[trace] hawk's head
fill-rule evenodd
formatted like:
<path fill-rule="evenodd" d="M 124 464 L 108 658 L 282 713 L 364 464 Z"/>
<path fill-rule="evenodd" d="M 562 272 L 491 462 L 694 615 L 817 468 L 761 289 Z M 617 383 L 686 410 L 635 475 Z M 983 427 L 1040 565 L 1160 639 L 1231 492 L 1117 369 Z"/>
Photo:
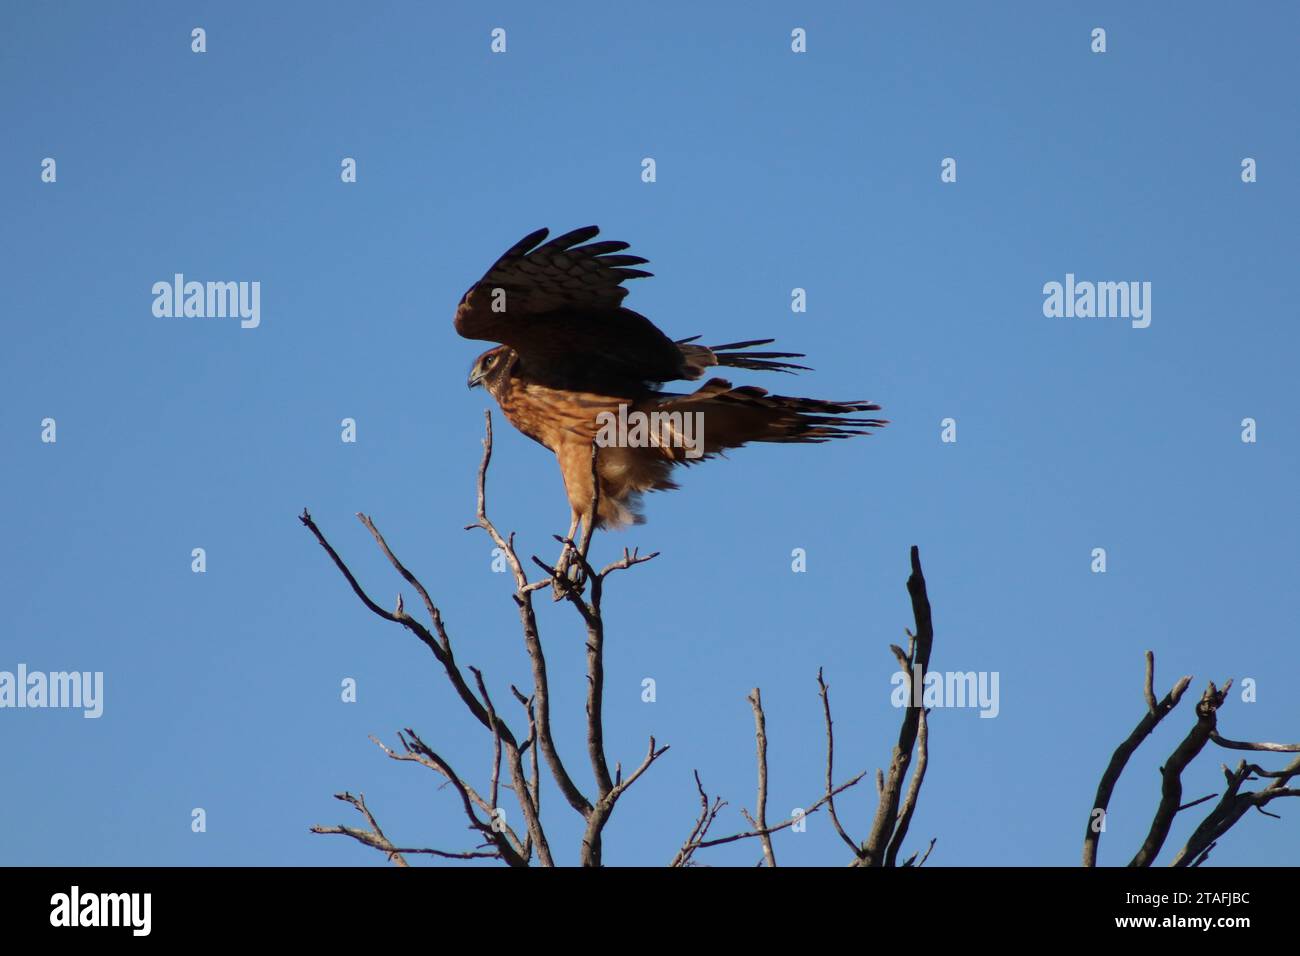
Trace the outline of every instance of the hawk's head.
<path fill-rule="evenodd" d="M 484 352 L 474 362 L 468 380 L 468 387 L 472 388 L 482 385 L 490 392 L 495 393 L 496 387 L 509 376 L 515 354 L 513 350 L 503 345 Z"/>

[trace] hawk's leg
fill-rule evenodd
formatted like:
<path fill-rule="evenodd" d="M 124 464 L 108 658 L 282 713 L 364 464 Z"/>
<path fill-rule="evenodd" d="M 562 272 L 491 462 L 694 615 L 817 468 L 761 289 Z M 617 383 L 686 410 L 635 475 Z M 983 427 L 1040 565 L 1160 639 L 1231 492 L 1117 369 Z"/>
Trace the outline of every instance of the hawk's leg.
<path fill-rule="evenodd" d="M 594 531 L 594 516 L 588 515 L 583 517 L 583 532 L 579 544 L 579 552 L 582 556 L 584 560 L 587 558 Z"/>
<path fill-rule="evenodd" d="M 571 477 L 565 468 L 567 461 L 572 455 L 572 449 L 564 449 L 556 455 L 560 460 L 571 507 L 571 521 L 564 548 L 557 566 L 557 578 L 562 573 L 570 584 L 566 588 L 559 580 L 553 581 L 553 597 L 559 601 L 571 587 L 581 594 L 585 586 L 587 556 L 595 527 L 598 522 L 600 495 L 598 464 L 598 445 L 593 441 L 589 451 L 582 449 L 582 456 L 589 459 L 589 472 L 586 477 Z M 574 537 L 580 522 L 583 526 L 580 540 Z"/>

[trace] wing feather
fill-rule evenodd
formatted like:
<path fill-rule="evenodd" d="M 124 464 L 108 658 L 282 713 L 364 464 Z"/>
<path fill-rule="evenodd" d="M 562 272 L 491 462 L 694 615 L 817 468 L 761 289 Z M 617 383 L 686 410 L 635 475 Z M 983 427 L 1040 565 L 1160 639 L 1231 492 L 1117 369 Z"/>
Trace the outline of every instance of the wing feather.
<path fill-rule="evenodd" d="M 540 228 L 513 245 L 461 299 L 453 324 L 462 337 L 501 343 L 514 349 L 531 373 L 553 379 L 565 377 L 589 384 L 593 374 L 608 386 L 632 389 L 648 382 L 672 381 L 686 370 L 681 350 L 648 319 L 621 306 L 628 291 L 623 282 L 652 274 L 634 267 L 648 263 L 643 257 L 621 254 L 629 244 L 616 241 L 588 242 L 600 233 L 596 225 L 577 229 L 546 241 L 549 231 Z"/>

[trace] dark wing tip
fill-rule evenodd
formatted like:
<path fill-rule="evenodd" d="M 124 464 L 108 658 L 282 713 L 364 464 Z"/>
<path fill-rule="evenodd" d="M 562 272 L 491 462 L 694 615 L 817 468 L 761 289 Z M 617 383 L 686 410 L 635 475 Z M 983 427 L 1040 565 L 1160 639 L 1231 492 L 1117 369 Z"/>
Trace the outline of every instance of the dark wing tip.
<path fill-rule="evenodd" d="M 653 277 L 653 273 L 644 270 L 625 268 L 609 268 L 609 273 L 618 277 L 620 281 L 628 279 Z"/>
<path fill-rule="evenodd" d="M 502 259 L 526 253 L 545 239 L 549 234 L 549 229 L 544 227 L 530 233 L 517 242 L 500 257 Z"/>
<path fill-rule="evenodd" d="M 599 234 L 600 230 L 598 226 L 593 225 L 579 228 L 559 236 L 547 243 L 546 249 L 567 249 L 579 244 L 586 242 Z"/>

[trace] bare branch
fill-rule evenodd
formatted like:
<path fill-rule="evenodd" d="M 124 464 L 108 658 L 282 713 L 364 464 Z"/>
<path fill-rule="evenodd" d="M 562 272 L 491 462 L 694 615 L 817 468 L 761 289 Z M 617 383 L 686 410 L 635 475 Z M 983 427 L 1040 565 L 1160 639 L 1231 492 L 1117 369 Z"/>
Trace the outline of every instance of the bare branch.
<path fill-rule="evenodd" d="M 431 615 L 438 638 L 418 621 L 407 614 L 399 600 L 396 612 L 388 612 L 373 602 L 360 586 L 350 570 L 324 536 L 305 508 L 300 520 L 314 535 L 357 594 L 370 610 L 386 620 L 401 624 L 417 636 L 430 650 L 442 666 L 458 695 L 478 721 L 490 730 L 490 724 L 486 710 L 473 694 L 456 664 L 451 648 L 451 642 L 436 607 L 429 601 L 426 590 L 416 580 L 415 585 L 432 610 Z M 371 531 L 382 551 L 403 576 L 415 580 L 393 554 L 371 520 L 366 515 L 358 515 L 359 520 Z"/>
<path fill-rule="evenodd" d="M 305 507 L 299 518 L 300 522 L 309 529 L 343 575 L 355 593 L 371 612 L 387 620 L 400 623 L 403 619 L 396 614 L 386 611 L 370 598 L 358 582 L 350 570 L 322 534 Z M 399 599 L 398 610 L 404 614 Z"/>
<path fill-rule="evenodd" d="M 333 794 L 336 799 L 349 803 L 365 818 L 371 829 L 367 830 L 341 825 L 332 827 L 316 825 L 309 828 L 312 833 L 346 835 L 385 853 L 390 861 L 400 867 L 408 867 L 409 864 L 402 855 L 403 851 L 393 845 L 384 834 L 365 803 L 364 794 L 355 796 L 348 792 Z M 420 852 L 438 853 L 438 851 L 429 850 Z M 495 853 L 486 855 L 495 856 Z"/>
<path fill-rule="evenodd" d="M 1285 786 L 1293 777 L 1300 776 L 1300 756 L 1280 771 L 1267 771 L 1242 759 L 1235 771 L 1224 770 L 1228 788 L 1215 806 L 1197 828 L 1173 860 L 1171 866 L 1199 866 L 1224 834 L 1240 820 L 1251 807 L 1268 816 L 1278 817 L 1263 808 L 1274 799 L 1300 795 L 1300 790 Z M 1269 786 L 1257 791 L 1241 791 L 1242 783 L 1262 777 L 1271 779 Z"/>
<path fill-rule="evenodd" d="M 668 750 L 670 746 L 657 747 L 655 738 L 650 736 L 647 754 L 640 765 L 625 779 L 621 779 L 605 799 L 612 805 L 618 798 L 622 796 L 651 765 Z"/>
<path fill-rule="evenodd" d="M 829 699 L 829 689 L 823 678 L 823 669 L 819 668 L 817 678 L 823 708 L 827 739 L 826 780 L 826 791 L 830 795 L 833 787 L 834 742 L 833 727 Z M 833 796 L 827 801 L 829 815 L 836 832 L 857 857 L 860 853 L 859 844 L 848 835 L 837 816 Z"/>
<path fill-rule="evenodd" d="M 615 787 L 610 775 L 604 744 L 603 729 L 604 651 L 604 628 L 599 603 L 600 579 L 592 580 L 592 604 L 587 610 L 591 613 L 584 615 L 587 631 L 586 647 L 588 672 L 587 719 L 587 738 L 589 757 L 600 799 L 606 798 Z M 575 603 L 582 604 L 581 599 L 574 597 Z"/>
<path fill-rule="evenodd" d="M 768 787 L 767 741 L 765 727 L 765 718 L 762 707 L 760 689 L 755 687 L 747 698 L 750 703 L 754 714 L 757 755 L 757 783 L 756 820 L 752 822 L 755 830 L 759 835 L 767 867 L 775 867 L 776 863 L 774 851 L 766 823 L 766 810 Z"/>
<path fill-rule="evenodd" d="M 489 801 L 491 809 L 490 813 L 495 816 L 498 808 L 499 787 L 502 750 L 502 742 L 499 723 L 481 672 L 478 668 L 470 667 L 470 671 L 474 674 L 480 695 L 485 703 L 490 720 L 493 737 L 493 759 Z"/>
<path fill-rule="evenodd" d="M 404 745 L 426 757 L 447 779 L 460 797 L 463 809 L 472 829 L 478 830 L 490 845 L 495 845 L 501 858 L 512 866 L 527 866 L 526 862 L 511 844 L 505 833 L 494 826 L 491 817 L 488 822 L 481 821 L 474 809 L 474 801 L 461 777 L 453 770 L 447 761 L 425 744 L 411 728 L 405 728 Z M 544 839 L 538 851 L 545 851 Z M 522 806 L 526 807 L 526 801 L 520 800 Z"/>
<path fill-rule="evenodd" d="M 917 761 L 896 827 L 887 851 L 885 865 L 891 867 L 896 865 L 897 857 L 908 831 L 928 764 L 928 710 L 922 708 L 919 717 L 917 743 Z"/>
<path fill-rule="evenodd" d="M 1300 752 L 1300 744 L 1286 744 L 1263 742 L 1243 742 L 1226 739 L 1215 730 L 1211 732 L 1210 740 L 1218 745 L 1227 749 L 1255 751 L 1292 753 Z"/>
<path fill-rule="evenodd" d="M 704 839 L 720 811 L 727 803 L 717 796 L 711 806 L 708 795 L 705 791 L 698 771 L 694 771 L 695 780 L 701 801 L 701 812 L 690 834 L 670 864 L 671 867 L 691 866 L 691 860 L 694 850 L 698 848 L 700 840 Z"/>
<path fill-rule="evenodd" d="M 913 853 L 903 864 L 904 867 L 910 867 L 914 866 L 918 868 L 922 866 L 928 859 L 937 841 L 937 838 L 932 838 L 925 852 L 918 862 L 917 857 L 917 853 Z"/>
<path fill-rule="evenodd" d="M 1181 801 L 1182 783 L 1180 774 L 1202 749 L 1215 725 L 1217 711 L 1225 699 L 1232 682 L 1228 680 L 1220 691 L 1211 681 L 1196 708 L 1197 722 L 1185 738 L 1175 749 L 1161 769 L 1162 781 L 1161 798 L 1147 837 L 1129 865 L 1135 867 L 1151 866 L 1162 847 Z"/>
<path fill-rule="evenodd" d="M 1154 691 L 1154 653 L 1149 649 L 1145 654 L 1145 668 L 1144 695 L 1148 708 L 1148 713 L 1153 716 L 1157 716 L 1158 706 Z"/>
<path fill-rule="evenodd" d="M 581 862 L 583 866 L 600 866 L 602 858 L 602 834 L 618 800 L 652 764 L 668 750 L 667 746 L 657 748 L 655 739 L 652 735 L 649 740 L 648 753 L 639 767 L 627 778 L 623 779 L 597 802 L 588 818 L 587 825 L 583 838 Z"/>
<path fill-rule="evenodd" d="M 399 732 L 398 737 L 403 746 L 403 752 L 394 751 L 373 735 L 368 738 L 387 756 L 395 761 L 417 763 L 445 778 L 447 773 L 447 768 L 436 764 L 419 751 Z M 467 783 L 461 782 L 474 805 L 490 816 L 494 815 L 494 805 Z M 516 850 L 522 853 L 525 845 L 508 826 L 505 832 L 512 841 Z"/>
<path fill-rule="evenodd" d="M 440 612 L 433 602 L 424 586 L 400 561 L 390 549 L 382 535 L 369 517 L 359 511 L 356 516 L 372 535 L 383 553 L 397 571 L 419 594 L 440 639 L 445 653 L 450 654 L 450 641 L 444 628 Z M 406 616 L 400 593 L 394 617 L 400 620 Z"/>
<path fill-rule="evenodd" d="M 915 630 L 912 655 L 903 655 L 900 649 L 894 646 L 895 656 L 908 661 L 912 667 L 904 669 L 908 677 L 909 699 L 887 775 L 878 776 L 879 801 L 870 831 L 853 866 L 881 866 L 886 864 L 890 843 L 899 821 L 899 806 L 902 795 L 902 787 L 919 733 L 923 708 L 917 703 L 917 685 L 923 686 L 924 676 L 929 668 L 933 639 L 932 615 L 917 546 L 911 548 L 911 573 L 906 584 L 912 602 Z"/>
<path fill-rule="evenodd" d="M 836 787 L 827 795 L 822 796 L 802 814 L 789 818 L 778 824 L 768 827 L 761 831 L 757 829 L 733 834 L 729 836 L 710 840 L 698 840 L 689 846 L 691 850 L 711 847 L 779 832 L 796 824 L 815 812 L 831 798 L 854 786 L 867 775 L 865 771 Z"/>
<path fill-rule="evenodd" d="M 1180 701 L 1191 679 L 1189 675 L 1181 678 L 1161 701 L 1153 707 L 1148 699 L 1148 709 L 1127 739 L 1115 750 L 1098 786 L 1085 830 L 1083 850 L 1083 867 L 1095 866 L 1102 822 L 1095 816 L 1099 810 L 1103 820 L 1115 787 L 1130 757 L 1161 721 Z M 1145 654 L 1147 663 L 1144 695 L 1154 699 L 1154 692 L 1150 690 L 1154 677 L 1154 655 L 1149 649 Z"/>

